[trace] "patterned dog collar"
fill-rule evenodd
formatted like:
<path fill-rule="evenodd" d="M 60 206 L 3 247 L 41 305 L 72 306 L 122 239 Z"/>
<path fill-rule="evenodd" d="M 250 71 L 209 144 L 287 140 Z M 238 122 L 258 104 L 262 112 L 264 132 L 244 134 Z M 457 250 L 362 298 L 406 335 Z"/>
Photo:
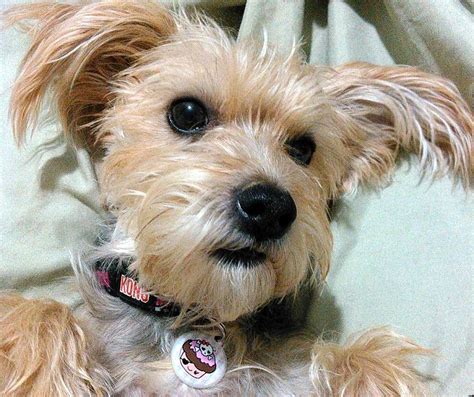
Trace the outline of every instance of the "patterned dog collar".
<path fill-rule="evenodd" d="M 180 306 L 159 296 L 148 293 L 140 286 L 137 279 L 128 270 L 128 265 L 118 258 L 112 261 L 108 260 L 100 260 L 96 262 L 96 274 L 100 285 L 111 295 L 120 299 L 124 302 L 130 305 L 141 309 L 149 313 L 164 317 L 174 317 L 180 314 Z"/>

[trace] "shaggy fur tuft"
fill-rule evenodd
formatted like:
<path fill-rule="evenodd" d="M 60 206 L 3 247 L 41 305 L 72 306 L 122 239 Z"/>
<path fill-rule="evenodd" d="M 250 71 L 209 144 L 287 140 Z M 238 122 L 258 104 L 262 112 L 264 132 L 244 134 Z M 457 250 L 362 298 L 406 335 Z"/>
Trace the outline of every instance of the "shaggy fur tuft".
<path fill-rule="evenodd" d="M 423 386 L 424 377 L 413 369 L 410 365 L 413 356 L 430 355 L 434 353 L 429 350 L 423 348 L 409 340 L 384 327 L 371 329 L 359 335 L 355 335 L 345 345 L 341 346 L 333 343 L 323 342 L 314 345 L 312 359 L 313 365 L 312 372 L 314 376 L 313 381 L 318 388 L 327 388 L 329 395 L 345 397 L 354 396 L 400 396 L 404 397 L 415 396 L 429 396 L 428 390 Z"/>
<path fill-rule="evenodd" d="M 93 352 L 83 330 L 69 308 L 62 304 L 49 300 L 28 300 L 14 294 L 1 296 L 0 319 L 0 392 L 1 396 L 75 396 L 79 395 L 104 396 L 108 395 L 108 375 L 96 361 Z"/>

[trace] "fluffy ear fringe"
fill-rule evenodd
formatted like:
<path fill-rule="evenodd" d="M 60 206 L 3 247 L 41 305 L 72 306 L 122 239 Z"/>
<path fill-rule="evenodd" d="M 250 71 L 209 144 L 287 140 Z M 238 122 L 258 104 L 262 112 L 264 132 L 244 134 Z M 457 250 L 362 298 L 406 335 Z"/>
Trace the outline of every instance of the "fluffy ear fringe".
<path fill-rule="evenodd" d="M 335 69 L 325 84 L 324 89 L 332 99 L 334 107 L 345 128 L 343 138 L 352 155 L 351 168 L 343 185 L 343 190 L 347 191 L 356 188 L 359 183 L 382 184 L 393 168 L 400 149 L 416 153 L 420 158 L 423 175 L 430 174 L 436 179 L 449 172 L 467 188 L 473 185 L 473 115 L 454 84 L 444 78 L 422 72 L 412 67 L 384 67 L 361 63 L 354 63 Z"/>
<path fill-rule="evenodd" d="M 52 99 L 55 104 L 66 135 L 77 137 L 78 133 L 85 129 L 92 131 L 96 121 L 113 98 L 113 81 L 119 73 L 132 65 L 148 50 L 157 46 L 168 36 L 174 32 L 176 27 L 173 18 L 167 10 L 153 2 L 125 0 L 110 0 L 86 5 L 71 5 L 52 3 L 44 3 L 16 6 L 6 11 L 3 16 L 7 25 L 19 24 L 25 28 L 29 22 L 35 21 L 28 29 L 32 37 L 32 43 L 21 65 L 19 75 L 13 89 L 10 108 L 14 131 L 18 143 L 23 142 L 27 130 L 33 130 L 36 126 L 39 112 L 47 90 L 51 89 Z M 83 140 L 89 143 L 94 140 L 94 136 L 86 136 Z"/>

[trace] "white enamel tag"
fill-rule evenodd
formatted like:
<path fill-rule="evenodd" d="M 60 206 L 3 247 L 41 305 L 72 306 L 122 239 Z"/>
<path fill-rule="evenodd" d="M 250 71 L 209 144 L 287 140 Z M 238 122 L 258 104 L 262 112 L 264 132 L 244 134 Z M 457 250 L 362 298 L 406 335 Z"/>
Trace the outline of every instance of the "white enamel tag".
<path fill-rule="evenodd" d="M 202 389 L 211 387 L 217 384 L 225 375 L 227 362 L 225 353 L 221 341 L 217 342 L 215 337 L 206 334 L 195 332 L 191 332 L 182 335 L 176 339 L 171 352 L 171 359 L 173 368 L 178 378 L 185 384 L 193 388 Z"/>

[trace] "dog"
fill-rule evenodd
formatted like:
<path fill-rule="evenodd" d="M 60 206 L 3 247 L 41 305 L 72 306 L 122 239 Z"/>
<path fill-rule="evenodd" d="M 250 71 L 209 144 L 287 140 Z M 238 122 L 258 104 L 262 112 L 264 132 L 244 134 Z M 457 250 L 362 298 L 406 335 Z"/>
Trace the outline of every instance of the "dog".
<path fill-rule="evenodd" d="M 382 187 L 388 183 L 400 150 L 417 153 L 424 174 L 440 177 L 448 173 L 468 190 L 473 182 L 473 116 L 452 82 L 410 67 L 382 67 L 358 62 L 333 68 L 307 65 L 298 49 L 285 56 L 269 46 L 249 40 L 236 41 L 207 16 L 172 11 L 152 2 L 119 0 L 76 5 L 53 3 L 23 5 L 10 9 L 3 15 L 8 24 L 20 24 L 31 32 L 32 42 L 12 91 L 11 115 L 17 142 L 23 144 L 27 130 L 34 130 L 44 99 L 53 104 L 67 139 L 74 145 L 86 147 L 94 161 L 103 203 L 111 217 L 92 252 L 74 258 L 73 266 L 84 303 L 74 311 L 52 300 L 29 300 L 8 292 L 0 296 L 0 389 L 5 396 L 199 396 L 222 395 L 275 396 L 429 396 L 427 381 L 416 369 L 411 359 L 431 352 L 386 328 L 372 328 L 340 346 L 300 332 L 292 320 L 293 302 L 305 285 L 323 282 L 329 268 L 332 244 L 328 204 L 360 186 Z M 199 337 L 179 340 L 190 332 L 198 332 Z"/>

